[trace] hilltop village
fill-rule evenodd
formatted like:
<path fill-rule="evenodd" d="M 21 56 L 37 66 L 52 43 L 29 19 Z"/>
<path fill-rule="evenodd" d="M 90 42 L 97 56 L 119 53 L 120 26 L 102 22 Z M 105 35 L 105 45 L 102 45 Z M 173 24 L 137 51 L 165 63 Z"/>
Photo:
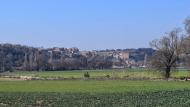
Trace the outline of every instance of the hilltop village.
<path fill-rule="evenodd" d="M 67 70 L 88 69 L 110 69 L 114 68 L 116 69 L 123 68 L 146 67 L 147 58 L 151 56 L 155 51 L 154 49 L 148 48 L 131 49 L 103 50 L 85 51 L 81 51 L 77 48 L 58 48 L 58 47 L 46 49 L 42 48 L 37 48 L 25 46 L 8 44 L 1 44 L 0 47 L 0 68 L 1 72 L 6 71 L 21 70 L 36 71 L 57 70 Z"/>

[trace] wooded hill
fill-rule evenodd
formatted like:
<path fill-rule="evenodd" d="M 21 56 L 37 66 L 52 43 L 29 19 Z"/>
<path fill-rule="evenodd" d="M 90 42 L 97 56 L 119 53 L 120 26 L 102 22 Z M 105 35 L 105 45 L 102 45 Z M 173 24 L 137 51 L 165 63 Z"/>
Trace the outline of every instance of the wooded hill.
<path fill-rule="evenodd" d="M 155 51 L 154 50 L 150 48 L 130 49 L 105 50 L 97 51 L 79 51 L 79 49 L 75 48 L 50 48 L 46 49 L 42 48 L 36 48 L 27 46 L 8 44 L 0 44 L 0 72 L 9 71 L 21 70 L 26 71 L 39 71 L 60 70 L 65 70 L 86 69 L 101 69 L 120 68 L 136 66 L 142 66 L 146 63 L 145 62 L 147 56 L 151 56 Z"/>

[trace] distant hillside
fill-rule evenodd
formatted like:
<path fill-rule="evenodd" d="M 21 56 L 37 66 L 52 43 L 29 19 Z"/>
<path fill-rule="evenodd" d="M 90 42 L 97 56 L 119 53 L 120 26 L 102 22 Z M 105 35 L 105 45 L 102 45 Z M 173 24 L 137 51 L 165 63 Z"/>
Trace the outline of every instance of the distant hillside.
<path fill-rule="evenodd" d="M 57 70 L 61 70 L 88 69 L 103 69 L 118 68 L 122 68 L 135 66 L 139 67 L 144 65 L 147 56 L 150 56 L 156 51 L 150 48 L 128 49 L 107 50 L 95 51 L 81 51 L 77 48 L 68 48 L 70 49 L 64 48 L 47 48 L 49 49 L 31 47 L 19 45 L 7 44 L 0 44 L 0 70 L 1 72 L 8 71 L 23 70 L 32 71 L 36 71 Z"/>

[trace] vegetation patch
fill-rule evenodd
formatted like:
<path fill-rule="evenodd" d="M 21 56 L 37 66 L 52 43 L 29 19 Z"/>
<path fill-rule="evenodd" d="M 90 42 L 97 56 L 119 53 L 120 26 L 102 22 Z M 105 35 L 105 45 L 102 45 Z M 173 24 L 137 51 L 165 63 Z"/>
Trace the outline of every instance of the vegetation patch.
<path fill-rule="evenodd" d="M 120 93 L 127 92 L 149 92 L 158 91 L 169 90 L 167 91 L 174 90 L 180 90 L 189 89 L 190 91 L 190 82 L 169 81 L 147 81 L 143 80 L 139 81 L 132 80 L 134 81 L 118 80 L 107 80 L 103 81 L 91 80 L 80 80 L 76 81 L 70 80 L 61 81 L 57 80 L 50 80 L 46 81 L 0 81 L 0 92 L 60 92 L 79 93 L 105 93 L 109 93 L 122 92 Z"/>
<path fill-rule="evenodd" d="M 37 72 L 18 71 L 16 72 L 8 72 L 0 73 L 0 77 L 3 78 L 8 78 L 24 80 L 77 80 L 86 78 L 90 79 L 105 80 L 111 79 L 110 80 L 116 79 L 121 80 L 157 80 L 164 79 L 164 73 L 162 72 L 157 71 L 139 70 L 125 69 L 122 69 L 118 70 L 86 70 L 68 71 L 55 71 Z M 185 80 L 185 79 L 190 77 L 190 72 L 188 71 L 174 71 L 172 72 L 171 73 L 171 78 L 177 80 Z"/>
<path fill-rule="evenodd" d="M 188 90 L 184 90 L 182 91 L 159 91 L 155 92 L 129 93 L 111 93 L 113 94 L 105 93 L 54 93 L 23 93 L 18 92 L 10 93 L 5 93 L 1 92 L 0 95 L 0 106 L 11 107 L 21 107 L 25 106 L 30 107 L 36 106 L 41 107 L 189 107 L 190 103 L 190 91 Z"/>

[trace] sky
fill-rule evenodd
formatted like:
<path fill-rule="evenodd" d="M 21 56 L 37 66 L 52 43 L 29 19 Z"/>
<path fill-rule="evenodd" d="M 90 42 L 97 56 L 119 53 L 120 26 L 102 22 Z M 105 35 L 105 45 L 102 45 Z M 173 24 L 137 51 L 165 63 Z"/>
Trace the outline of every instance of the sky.
<path fill-rule="evenodd" d="M 0 0 L 0 43 L 8 43 L 25 45 L 29 46 L 49 48 L 50 47 L 63 47 L 67 48 L 76 47 L 82 50 L 90 50 L 113 49 L 138 48 L 146 48 L 150 47 L 148 43 L 154 39 L 161 38 L 163 34 L 170 31 L 175 28 L 181 27 L 182 29 L 184 26 L 184 21 L 190 14 L 190 0 Z"/>

